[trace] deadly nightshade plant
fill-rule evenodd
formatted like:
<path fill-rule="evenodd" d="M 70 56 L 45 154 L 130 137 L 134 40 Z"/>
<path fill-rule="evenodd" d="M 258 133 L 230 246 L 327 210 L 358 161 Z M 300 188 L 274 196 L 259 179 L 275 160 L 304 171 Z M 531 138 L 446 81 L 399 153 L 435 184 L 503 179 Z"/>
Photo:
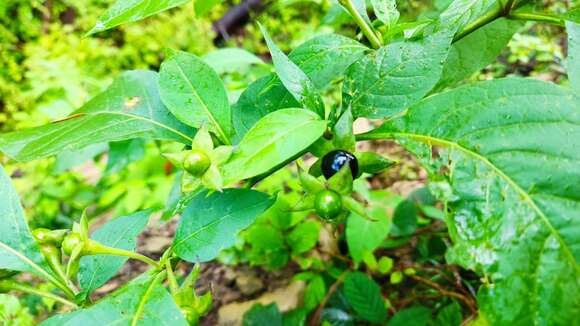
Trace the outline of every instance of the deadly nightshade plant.
<path fill-rule="evenodd" d="M 17 161 L 29 161 L 94 144 L 139 138 L 183 144 L 183 152 L 164 154 L 177 168 L 184 168 L 180 222 L 173 244 L 157 262 L 135 252 L 135 239 L 148 222 L 150 210 L 114 219 L 89 235 L 86 217 L 69 232 L 29 231 L 20 202 L 7 174 L 0 168 L 0 267 L 3 271 L 0 290 L 17 290 L 43 296 L 70 307 L 70 311 L 45 320 L 44 325 L 158 324 L 160 320 L 173 325 L 195 323 L 208 309 L 211 296 L 197 296 L 191 286 L 196 273 L 180 286 L 172 270 L 179 260 L 195 263 L 213 260 L 221 250 L 235 244 L 236 234 L 250 225 L 276 201 L 270 195 L 251 189 L 257 183 L 308 152 L 319 159 L 336 150 L 353 153 L 361 173 L 379 173 L 394 163 L 378 154 L 355 152 L 356 141 L 390 139 L 398 142 L 419 159 L 430 175 L 432 190 L 446 206 L 445 222 L 454 245 L 446 252 L 447 261 L 476 271 L 485 281 L 476 294 L 480 321 L 495 325 L 574 325 L 580 313 L 580 98 L 580 28 L 577 9 L 560 16 L 534 11 L 527 0 L 455 0 L 433 20 L 410 24 L 398 23 L 399 14 L 393 0 L 373 0 L 371 9 L 359 0 L 340 0 L 340 4 L 361 30 L 361 41 L 334 34 L 319 35 L 294 49 L 287 57 L 261 28 L 272 55 L 275 72 L 252 83 L 232 106 L 217 74 L 200 57 L 171 50 L 159 71 L 128 71 L 117 78 L 111 86 L 65 119 L 47 125 L 0 135 L 0 151 Z M 567 68 L 569 85 L 562 86 L 534 79 L 504 78 L 456 86 L 495 59 L 524 20 L 565 26 L 569 37 Z M 323 161 L 319 160 L 307 171 L 298 168 L 305 198 L 294 209 L 314 210 L 331 223 L 346 223 L 349 246 L 364 240 L 380 246 L 383 223 L 371 216 L 374 208 L 353 190 L 353 179 L 357 174 L 347 163 L 326 181 L 321 178 Z M 345 297 L 362 320 L 382 324 L 388 317 L 379 285 L 360 272 L 344 273 Z M 151 5 L 150 0 L 119 1 L 100 18 L 94 33 L 186 3 L 180 0 Z M 148 263 L 151 269 L 102 300 L 91 302 L 91 293 L 106 283 L 130 257 Z M 31 273 L 53 284 L 56 290 L 48 293 L 13 280 L 14 275 L 6 270 Z M 336 79 L 342 79 L 342 106 L 326 106 L 320 92 Z M 351 127 L 356 118 L 382 119 L 383 125 L 367 133 L 354 135 Z M 368 234 L 349 234 L 350 227 L 366 228 Z M 312 289 L 320 288 L 321 278 L 311 278 Z M 372 10 L 377 19 L 372 21 L 366 9 Z"/>

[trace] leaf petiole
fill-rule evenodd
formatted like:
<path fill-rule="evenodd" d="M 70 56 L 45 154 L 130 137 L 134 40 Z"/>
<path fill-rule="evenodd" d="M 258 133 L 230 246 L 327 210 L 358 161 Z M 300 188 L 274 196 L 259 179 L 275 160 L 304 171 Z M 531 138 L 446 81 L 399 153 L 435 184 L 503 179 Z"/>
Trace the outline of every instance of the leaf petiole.
<path fill-rule="evenodd" d="M 155 261 L 148 257 L 138 253 L 126 250 L 106 246 L 100 243 L 89 239 L 83 251 L 84 255 L 99 255 L 97 254 L 112 255 L 126 257 L 137 260 L 141 261 L 157 269 L 160 267 L 159 263 Z"/>

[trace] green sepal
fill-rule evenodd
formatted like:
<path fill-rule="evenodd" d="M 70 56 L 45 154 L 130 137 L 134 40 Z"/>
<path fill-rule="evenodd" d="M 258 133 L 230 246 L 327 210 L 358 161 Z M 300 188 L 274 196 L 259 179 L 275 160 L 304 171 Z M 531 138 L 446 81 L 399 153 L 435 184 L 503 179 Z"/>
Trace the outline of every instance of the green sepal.
<path fill-rule="evenodd" d="M 377 221 L 377 220 L 373 218 L 366 213 L 366 209 L 364 205 L 353 198 L 349 196 L 342 196 L 343 204 L 343 206 L 352 212 L 360 216 L 361 217 L 370 221 Z"/>
<path fill-rule="evenodd" d="M 302 168 L 298 163 L 298 173 L 301 184 L 306 193 L 315 194 L 325 189 L 324 181 L 323 182 L 305 171 Z"/>
<path fill-rule="evenodd" d="M 347 195 L 351 193 L 353 189 L 353 182 L 352 173 L 349 164 L 345 164 L 338 172 L 329 179 L 327 181 L 328 188 L 333 190 L 337 192 L 342 195 Z"/>
<path fill-rule="evenodd" d="M 187 193 L 193 192 L 201 187 L 201 179 L 193 176 L 188 173 L 184 172 L 182 175 L 181 180 L 181 192 L 186 194 Z"/>
<path fill-rule="evenodd" d="M 182 152 L 174 153 L 162 153 L 162 156 L 166 158 L 171 164 L 178 168 L 183 169 L 183 162 L 187 153 L 187 151 L 180 151 Z"/>
<path fill-rule="evenodd" d="M 372 152 L 360 152 L 354 154 L 358 160 L 359 168 L 359 174 L 365 173 L 372 174 L 377 174 L 394 165 L 398 163 L 397 161 L 394 161 Z"/>
<path fill-rule="evenodd" d="M 206 126 L 204 124 L 197 132 L 192 141 L 192 149 L 197 149 L 202 151 L 206 153 L 210 153 L 214 148 L 213 141 L 211 136 Z"/>
<path fill-rule="evenodd" d="M 333 135 L 334 133 L 333 141 L 334 147 L 338 149 L 342 149 L 350 152 L 354 152 L 356 143 L 355 137 L 353 131 L 353 118 L 352 113 L 350 107 L 344 111 L 336 123 L 333 128 Z"/>
<path fill-rule="evenodd" d="M 223 187 L 223 178 L 218 168 L 215 164 L 212 164 L 201 178 L 201 182 L 203 186 L 209 189 L 214 190 L 221 191 Z"/>
<path fill-rule="evenodd" d="M 214 164 L 218 166 L 220 166 L 229 160 L 231 156 L 233 151 L 233 147 L 231 146 L 219 146 L 209 153 L 209 156 L 211 160 L 212 164 Z"/>
<path fill-rule="evenodd" d="M 321 137 L 317 140 L 314 143 L 308 147 L 308 152 L 312 153 L 314 156 L 318 157 L 322 157 L 327 153 L 335 149 L 335 147 L 332 141 L 324 137 Z"/>
<path fill-rule="evenodd" d="M 322 160 L 320 159 L 318 159 L 310 168 L 308 172 L 313 176 L 315 177 L 319 177 L 322 176 L 322 168 L 321 170 Z"/>

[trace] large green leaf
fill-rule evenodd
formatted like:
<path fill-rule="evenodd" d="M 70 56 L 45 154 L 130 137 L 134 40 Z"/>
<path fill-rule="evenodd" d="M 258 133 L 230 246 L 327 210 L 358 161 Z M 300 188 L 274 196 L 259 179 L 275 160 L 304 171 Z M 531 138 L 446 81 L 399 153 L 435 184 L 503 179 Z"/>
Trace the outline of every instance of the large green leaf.
<path fill-rule="evenodd" d="M 271 54 L 274 65 L 278 76 L 286 88 L 303 107 L 316 113 L 324 119 L 325 113 L 324 103 L 318 90 L 308 76 L 276 46 L 264 27 L 260 25 L 261 30 Z"/>
<path fill-rule="evenodd" d="M 425 96 L 439 80 L 451 41 L 450 31 L 443 31 L 418 40 L 406 40 L 394 42 L 371 53 L 355 63 L 348 69 L 343 89 L 343 95 L 346 105 L 351 105 L 354 117 L 383 118 L 400 112 Z"/>
<path fill-rule="evenodd" d="M 225 184 L 260 175 L 292 158 L 304 150 L 322 136 L 326 127 L 326 121 L 321 119 L 313 112 L 301 109 L 283 109 L 271 113 L 260 120 L 244 137 L 232 155 L 231 159 L 223 168 L 225 175 Z"/>
<path fill-rule="evenodd" d="M 397 8 L 396 0 L 371 0 L 371 2 L 374 12 L 378 19 L 384 23 L 388 28 L 395 26 L 399 18 L 400 14 Z"/>
<path fill-rule="evenodd" d="M 0 223 L 2 227 L 0 234 L 0 269 L 4 269 L 29 272 L 33 273 L 48 280 L 54 280 L 53 276 L 48 272 L 50 269 L 47 264 L 31 234 L 28 226 L 25 220 L 24 214 L 19 197 L 12 185 L 10 178 L 6 174 L 1 165 L 0 168 Z"/>
<path fill-rule="evenodd" d="M 326 34 L 314 38 L 300 45 L 289 54 L 289 59 L 297 65 L 308 77 L 318 89 L 322 89 L 335 79 L 342 75 L 351 64 L 362 57 L 368 48 L 356 41 L 346 37 L 334 34 Z M 296 107 L 300 105 L 287 90 L 275 73 L 258 80 L 250 85 L 242 94 L 233 108 L 233 117 L 236 134 L 235 139 L 237 143 L 253 125 L 262 117 L 279 109 Z"/>
<path fill-rule="evenodd" d="M 91 144 L 125 140 L 136 138 L 147 138 L 173 140 L 185 143 L 190 143 L 193 130 L 179 122 L 165 107 L 160 99 L 157 87 L 158 74 L 154 72 L 148 71 L 129 71 L 118 77 L 108 89 L 91 100 L 66 119 L 46 125 L 0 135 L 0 150 L 14 159 L 20 161 L 28 161 L 53 155 L 63 151 L 82 148 Z"/>
<path fill-rule="evenodd" d="M 483 68 L 495 60 L 511 39 L 514 33 L 522 26 L 521 22 L 501 18 L 478 29 L 464 38 L 455 43 L 451 46 L 447 60 L 444 66 L 442 75 L 437 88 L 450 86 L 462 80 Z"/>
<path fill-rule="evenodd" d="M 267 195 L 257 191 L 245 189 L 226 189 L 222 192 L 214 193 L 208 196 L 208 192 L 202 192 L 197 195 L 189 202 L 182 215 L 180 224 L 176 232 L 173 247 L 174 252 L 181 258 L 190 262 L 205 262 L 214 259 L 222 249 L 232 246 L 235 242 L 237 233 L 247 227 L 264 211 L 273 204 L 273 200 Z"/>
<path fill-rule="evenodd" d="M 225 87 L 215 71 L 201 59 L 194 55 L 179 51 L 168 50 L 168 56 L 161 66 L 159 82 L 159 90 L 163 101 L 170 111 L 181 121 L 191 126 L 199 128 L 203 125 L 207 125 L 209 130 L 215 132 L 222 142 L 229 143 L 229 135 L 233 134 L 231 112 Z"/>
<path fill-rule="evenodd" d="M 135 249 L 136 243 L 136 238 L 147 224 L 151 211 L 142 211 L 130 215 L 116 218 L 104 225 L 92 234 L 91 238 L 105 245 L 112 247 L 131 251 Z M 109 255 L 82 256 L 78 277 L 83 296 L 89 295 L 93 291 L 107 282 L 110 278 L 114 276 L 127 260 L 129 258 Z"/>
<path fill-rule="evenodd" d="M 580 24 L 568 21 L 566 23 L 566 30 L 568 34 L 568 52 L 567 65 L 568 77 L 570 81 L 572 88 L 576 94 L 580 94 Z"/>
<path fill-rule="evenodd" d="M 133 22 L 186 3 L 190 2 L 192 0 L 160 0 L 156 1 L 144 0 L 117 0 L 107 11 L 100 16 L 92 29 L 88 33 L 88 35 L 94 34 L 114 27 L 129 22 Z"/>
<path fill-rule="evenodd" d="M 387 314 L 384 300 L 381 294 L 381 290 L 378 284 L 377 284 L 365 274 L 360 272 L 352 272 L 346 276 L 343 287 L 344 294 L 348 302 L 359 316 L 365 320 L 379 324 L 385 321 Z"/>
<path fill-rule="evenodd" d="M 481 311 L 492 324 L 574 324 L 580 312 L 580 270 L 578 264 L 580 257 L 580 137 L 580 107 L 574 96 L 566 90 L 555 85 L 535 80 L 512 78 L 479 83 L 431 97 L 409 109 L 407 114 L 360 138 L 365 139 L 396 138 L 419 156 L 434 176 L 437 171 L 447 171 L 446 178 L 437 185 L 447 202 L 449 232 L 456 245 L 448 251 L 447 260 L 484 273 L 491 282 L 480 289 L 479 303 Z M 431 148 L 434 144 L 441 148 L 437 157 L 432 155 Z"/>
<path fill-rule="evenodd" d="M 461 29 L 481 16 L 486 12 L 495 6 L 499 6 L 500 2 L 497 0 L 453 0 L 450 4 L 441 14 L 439 18 L 438 24 L 444 28 L 451 28 L 456 30 Z"/>
<path fill-rule="evenodd" d="M 372 221 L 353 213 L 348 218 L 345 233 L 349 252 L 356 265 L 363 260 L 364 255 L 369 252 L 371 253 L 380 246 L 388 235 L 391 228 L 392 223 L 387 214 L 388 209 L 392 210 L 401 199 L 397 196 L 384 191 L 374 191 L 369 194 L 370 200 L 373 206 L 369 210 L 369 214 L 377 221 Z"/>
<path fill-rule="evenodd" d="M 57 315 L 40 324 L 46 326 L 74 326 L 78 325 L 89 326 L 118 325 L 188 325 L 179 308 L 162 284 L 163 274 L 146 273 L 140 276 L 119 290 L 103 299 L 91 307 L 66 314 Z"/>

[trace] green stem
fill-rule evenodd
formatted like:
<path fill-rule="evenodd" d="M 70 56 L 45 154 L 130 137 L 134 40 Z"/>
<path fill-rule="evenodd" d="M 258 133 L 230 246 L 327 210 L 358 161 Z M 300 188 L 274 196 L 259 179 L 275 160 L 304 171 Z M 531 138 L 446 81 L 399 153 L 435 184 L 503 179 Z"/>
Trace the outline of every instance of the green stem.
<path fill-rule="evenodd" d="M 345 7 L 352 17 L 357 25 L 361 28 L 361 30 L 365 36 L 371 44 L 373 48 L 378 49 L 382 46 L 381 41 L 373 30 L 365 21 L 361 15 L 354 6 L 351 0 L 340 0 L 339 2 Z"/>
<path fill-rule="evenodd" d="M 497 5 L 495 8 L 468 25 L 460 32 L 456 35 L 453 41 L 454 43 L 460 40 L 474 32 L 478 29 L 488 24 L 505 15 L 505 11 L 503 7 Z"/>
<path fill-rule="evenodd" d="M 539 13 L 513 13 L 508 16 L 508 18 L 515 20 L 534 21 L 539 22 L 543 22 L 560 26 L 564 26 L 564 21 L 558 17 L 551 15 Z"/>
<path fill-rule="evenodd" d="M 179 286 L 174 273 L 173 269 L 171 265 L 171 259 L 167 259 L 165 264 L 167 273 L 167 277 L 171 294 L 174 296 L 178 293 L 179 289 Z"/>
<path fill-rule="evenodd" d="M 148 257 L 138 253 L 126 250 L 110 247 L 104 245 L 90 239 L 85 248 L 85 253 L 92 255 L 100 254 L 111 255 L 126 257 L 137 260 L 141 261 L 155 268 L 159 268 L 159 265 L 160 264 Z"/>
<path fill-rule="evenodd" d="M 53 300 L 69 306 L 75 308 L 79 308 L 76 304 L 66 299 L 52 293 L 40 290 L 21 284 L 10 281 L 4 281 L 0 283 L 0 289 L 10 290 L 14 290 L 35 295 Z"/>

